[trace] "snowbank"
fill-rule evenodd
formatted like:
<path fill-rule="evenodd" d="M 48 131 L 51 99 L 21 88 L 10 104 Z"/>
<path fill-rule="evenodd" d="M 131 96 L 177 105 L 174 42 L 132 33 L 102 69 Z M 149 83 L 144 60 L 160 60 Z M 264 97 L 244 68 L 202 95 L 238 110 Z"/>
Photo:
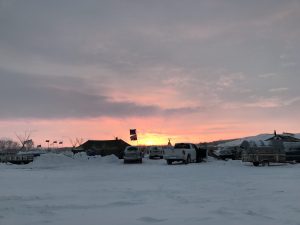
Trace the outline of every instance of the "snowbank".
<path fill-rule="evenodd" d="M 84 153 L 79 153 L 74 155 L 71 153 L 45 153 L 47 154 L 42 154 L 38 157 L 35 157 L 33 162 L 29 164 L 25 165 L 0 164 L 0 167 L 4 167 L 25 168 L 37 168 L 46 169 L 66 167 L 74 167 L 79 165 L 83 166 L 87 165 L 91 165 L 100 163 L 103 164 L 112 165 L 118 163 L 119 165 L 120 161 L 116 156 L 112 155 L 107 156 L 103 157 L 99 156 L 88 156 Z"/>

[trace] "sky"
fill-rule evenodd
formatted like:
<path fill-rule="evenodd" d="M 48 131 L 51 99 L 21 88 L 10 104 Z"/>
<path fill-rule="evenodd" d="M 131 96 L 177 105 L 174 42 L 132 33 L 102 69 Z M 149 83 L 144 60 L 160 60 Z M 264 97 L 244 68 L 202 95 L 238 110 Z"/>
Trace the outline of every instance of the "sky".
<path fill-rule="evenodd" d="M 140 144 L 167 144 L 169 137 L 172 143 L 181 141 L 200 142 L 240 137 L 262 133 L 272 133 L 275 129 L 279 132 L 299 132 L 300 124 L 299 114 L 300 108 L 300 64 L 300 0 L 253 0 L 249 1 L 231 0 L 87 0 L 83 1 L 75 0 L 0 0 L 0 137 L 14 138 L 29 131 L 35 143 L 45 145 L 45 139 L 63 141 L 67 145 L 76 138 L 89 139 L 108 139 L 121 138 L 130 143 L 129 129 L 136 128 Z"/>

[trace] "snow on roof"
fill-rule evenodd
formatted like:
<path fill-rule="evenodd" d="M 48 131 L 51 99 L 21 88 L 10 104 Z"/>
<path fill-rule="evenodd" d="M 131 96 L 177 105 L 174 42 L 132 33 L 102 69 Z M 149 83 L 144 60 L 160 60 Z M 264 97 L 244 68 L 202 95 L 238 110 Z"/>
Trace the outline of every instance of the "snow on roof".
<path fill-rule="evenodd" d="M 217 145 L 220 147 L 240 146 L 243 141 L 250 141 L 255 142 L 259 147 L 262 143 L 267 144 L 272 137 L 274 137 L 274 134 L 259 134 L 261 135 L 246 137 L 239 139 L 238 139 L 234 141 L 228 142 L 221 144 Z M 300 141 L 300 134 L 295 134 L 293 138 L 294 138 Z M 282 135 L 280 136 L 285 136 L 286 138 L 286 135 Z"/>

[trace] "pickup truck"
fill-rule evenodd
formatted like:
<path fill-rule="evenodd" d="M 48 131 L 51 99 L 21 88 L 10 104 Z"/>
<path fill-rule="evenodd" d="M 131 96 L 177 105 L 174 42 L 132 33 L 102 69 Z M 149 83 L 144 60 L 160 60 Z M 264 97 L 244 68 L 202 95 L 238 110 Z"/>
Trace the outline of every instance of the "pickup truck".
<path fill-rule="evenodd" d="M 204 150 L 198 149 L 198 148 L 195 144 L 189 143 L 176 143 L 174 147 L 174 148 L 165 149 L 164 152 L 164 158 L 167 162 L 169 165 L 177 161 L 182 162 L 186 164 L 188 164 L 192 162 L 201 162 L 206 155 L 206 150 L 202 151 Z"/>

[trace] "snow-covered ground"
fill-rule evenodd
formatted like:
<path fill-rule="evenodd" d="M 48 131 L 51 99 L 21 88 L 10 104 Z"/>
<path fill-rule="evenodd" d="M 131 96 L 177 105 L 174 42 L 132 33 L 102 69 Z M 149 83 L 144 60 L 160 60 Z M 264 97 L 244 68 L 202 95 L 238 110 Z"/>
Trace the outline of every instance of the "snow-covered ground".
<path fill-rule="evenodd" d="M 88 158 L 82 155 L 73 159 L 64 155 L 46 154 L 35 160 L 32 164 L 19 166 L 0 164 L 0 225 L 7 225 L 92 225 L 101 224 L 105 225 L 166 224 L 183 224 L 187 225 L 202 224 L 258 225 L 262 224 L 273 225 L 293 225 L 300 224 L 300 165 L 285 164 L 267 167 L 255 167 L 236 161 L 218 161 L 210 159 L 206 163 L 183 165 L 179 164 L 168 166 L 164 160 L 154 160 L 144 159 L 143 164 L 124 164 L 119 160 L 111 156 L 102 158 Z"/>

